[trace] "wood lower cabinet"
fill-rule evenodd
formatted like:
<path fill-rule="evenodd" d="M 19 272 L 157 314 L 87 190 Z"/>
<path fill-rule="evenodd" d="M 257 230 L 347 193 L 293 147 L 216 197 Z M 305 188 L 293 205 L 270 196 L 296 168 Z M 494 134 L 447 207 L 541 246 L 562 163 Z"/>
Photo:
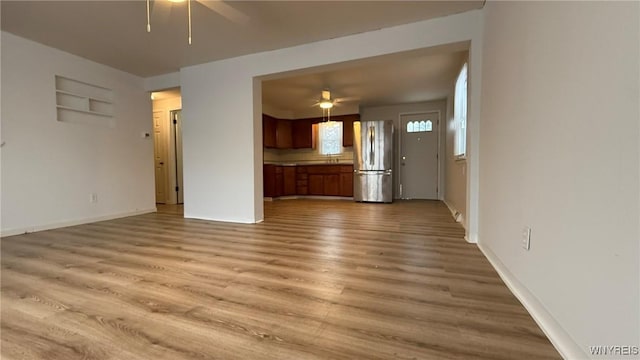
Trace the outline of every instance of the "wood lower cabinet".
<path fill-rule="evenodd" d="M 353 179 L 353 171 L 349 172 L 351 173 L 342 173 L 339 175 L 340 187 L 340 192 L 339 196 L 349 197 L 353 197 L 353 186 L 354 188 Z"/>
<path fill-rule="evenodd" d="M 323 176 L 323 195 L 330 196 L 340 196 L 340 174 L 328 174 Z"/>
<path fill-rule="evenodd" d="M 305 166 L 296 166 L 296 194 L 299 195 L 307 195 L 309 194 L 308 185 L 308 175 Z"/>
<path fill-rule="evenodd" d="M 274 197 L 292 195 L 338 196 L 347 197 L 353 197 L 353 165 L 309 165 L 285 166 L 266 164 L 264 166 L 264 197 Z"/>
<path fill-rule="evenodd" d="M 283 166 L 283 195 L 287 196 L 288 195 L 296 195 L 296 166 Z"/>
<path fill-rule="evenodd" d="M 277 166 L 275 165 L 265 164 L 263 167 L 263 191 L 265 197 L 274 197 L 279 196 L 276 190 L 276 177 L 275 170 Z"/>
<path fill-rule="evenodd" d="M 324 187 L 323 183 L 324 175 L 318 174 L 309 174 L 308 177 L 309 191 L 309 195 L 324 195 Z"/>

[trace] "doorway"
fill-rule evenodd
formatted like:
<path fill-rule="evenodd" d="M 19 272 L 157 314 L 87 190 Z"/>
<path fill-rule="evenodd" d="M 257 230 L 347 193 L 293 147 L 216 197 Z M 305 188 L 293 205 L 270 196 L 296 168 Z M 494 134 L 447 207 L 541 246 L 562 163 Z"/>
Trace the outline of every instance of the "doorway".
<path fill-rule="evenodd" d="M 156 203 L 165 204 L 167 200 L 167 192 L 166 194 L 167 186 L 167 171 L 166 173 L 167 155 L 166 142 L 164 138 L 166 133 L 165 123 L 162 111 L 153 111 L 153 123 L 154 145 L 154 158 L 155 180 L 155 185 Z"/>
<path fill-rule="evenodd" d="M 170 112 L 171 124 L 171 133 L 172 137 L 174 160 L 173 158 L 174 168 L 172 172 L 175 177 L 175 186 L 174 190 L 176 193 L 176 198 L 177 204 L 183 204 L 184 200 L 183 188 L 183 184 L 182 139 L 182 110 L 174 110 Z"/>
<path fill-rule="evenodd" d="M 439 158 L 438 154 L 439 144 L 439 112 L 427 112 L 423 113 L 400 114 L 401 131 L 400 148 L 400 198 L 405 199 L 438 199 L 438 164 Z"/>
<path fill-rule="evenodd" d="M 184 200 L 183 173 L 183 163 L 181 94 L 179 88 L 165 90 L 151 93 L 153 112 L 154 148 L 156 203 L 161 204 L 182 204 Z"/>

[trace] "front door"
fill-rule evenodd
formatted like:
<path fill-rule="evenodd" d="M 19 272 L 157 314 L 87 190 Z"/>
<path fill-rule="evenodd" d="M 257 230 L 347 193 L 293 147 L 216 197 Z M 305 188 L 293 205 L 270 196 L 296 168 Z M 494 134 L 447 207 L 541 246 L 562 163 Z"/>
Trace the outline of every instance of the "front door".
<path fill-rule="evenodd" d="M 165 130 L 164 132 L 165 123 L 162 111 L 153 111 L 153 118 L 154 140 L 154 156 L 155 178 L 156 199 L 156 203 L 164 204 L 167 200 L 166 183 L 167 178 L 166 173 L 166 163 L 167 165 L 166 156 L 167 156 L 166 145 L 164 138 Z"/>
<path fill-rule="evenodd" d="M 401 138 L 400 161 L 400 191 L 402 199 L 438 199 L 438 135 L 439 115 L 437 111 L 427 113 L 401 115 Z"/>

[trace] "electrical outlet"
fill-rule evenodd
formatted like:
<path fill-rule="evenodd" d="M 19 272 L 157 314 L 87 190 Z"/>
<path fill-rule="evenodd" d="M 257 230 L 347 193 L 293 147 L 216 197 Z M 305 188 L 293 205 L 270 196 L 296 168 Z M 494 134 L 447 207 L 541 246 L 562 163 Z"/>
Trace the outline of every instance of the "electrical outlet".
<path fill-rule="evenodd" d="M 92 203 L 96 203 L 98 202 L 98 198 L 97 193 L 90 193 L 89 196 L 89 202 Z"/>
<path fill-rule="evenodd" d="M 527 226 L 526 225 L 523 229 L 522 234 L 522 241 L 521 239 L 522 244 L 522 248 L 528 251 L 530 250 L 531 232 L 531 228 Z"/>

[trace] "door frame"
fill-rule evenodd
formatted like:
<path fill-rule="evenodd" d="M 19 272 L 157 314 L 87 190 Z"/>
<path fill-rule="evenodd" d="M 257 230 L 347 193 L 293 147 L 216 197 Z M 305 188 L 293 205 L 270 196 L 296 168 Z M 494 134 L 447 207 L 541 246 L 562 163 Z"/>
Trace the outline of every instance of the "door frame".
<path fill-rule="evenodd" d="M 168 174 L 169 188 L 171 195 L 169 198 L 172 204 L 183 204 L 180 200 L 180 195 L 182 195 L 182 199 L 184 202 L 184 179 L 178 184 L 178 169 L 183 167 L 183 162 L 181 158 L 181 164 L 178 164 L 178 151 L 182 155 L 183 146 L 182 139 L 182 108 L 178 109 L 169 109 L 168 113 L 169 121 L 169 147 L 168 151 L 171 165 L 170 174 Z M 178 112 L 180 112 L 180 120 L 179 124 L 173 124 L 173 115 Z M 175 132 L 179 126 L 179 135 Z M 179 191 L 175 191 L 176 187 L 179 187 Z"/>
<path fill-rule="evenodd" d="M 443 174 L 442 163 L 442 158 L 440 155 L 443 153 L 442 130 L 440 126 L 442 122 L 442 111 L 437 109 L 432 110 L 407 112 L 402 112 L 398 114 L 398 138 L 397 165 L 398 173 L 397 178 L 398 180 L 397 189 L 396 189 L 400 199 L 405 199 L 402 187 L 402 174 L 401 167 L 403 132 L 407 130 L 403 128 L 402 116 L 426 114 L 431 114 L 435 113 L 438 117 L 437 126 L 438 127 L 437 134 L 437 180 L 436 199 L 442 200 L 444 192 L 442 174 Z"/>

